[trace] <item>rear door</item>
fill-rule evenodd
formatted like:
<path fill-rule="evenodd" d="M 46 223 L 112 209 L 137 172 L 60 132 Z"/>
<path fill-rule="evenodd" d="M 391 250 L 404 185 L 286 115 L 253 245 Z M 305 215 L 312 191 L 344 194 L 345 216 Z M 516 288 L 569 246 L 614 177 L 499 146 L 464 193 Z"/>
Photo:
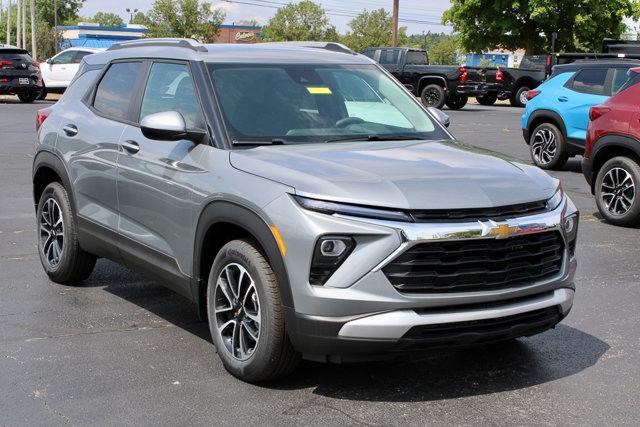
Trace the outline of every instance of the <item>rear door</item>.
<path fill-rule="evenodd" d="M 565 85 L 565 89 L 558 92 L 557 99 L 559 109 L 562 113 L 566 128 L 568 137 L 575 142 L 580 142 L 582 146 L 586 138 L 586 133 L 589 120 L 589 111 L 590 107 L 601 103 L 608 99 L 611 93 L 611 80 L 612 76 L 608 68 L 586 68 L 577 72 Z"/>
<path fill-rule="evenodd" d="M 94 234 L 115 243 L 118 219 L 118 204 L 116 191 L 117 165 L 120 138 L 126 126 L 130 121 L 133 95 L 144 73 L 145 63 L 140 60 L 130 62 L 118 62 L 111 64 L 99 79 L 96 86 L 83 102 L 78 99 L 66 104 L 60 109 L 59 134 L 56 147 L 65 157 L 73 187 L 79 221 Z M 116 257 L 116 252 L 99 255 Z"/>
<path fill-rule="evenodd" d="M 151 67 L 141 100 L 138 107 L 136 124 L 127 125 L 121 138 L 123 149 L 118 160 L 118 176 L 117 195 L 119 203 L 120 220 L 118 228 L 122 241 L 122 247 L 130 255 L 123 260 L 131 267 L 145 268 L 144 260 L 152 256 L 155 261 L 155 268 L 165 276 L 178 277 L 183 273 L 189 275 L 192 269 L 193 241 L 187 238 L 193 230 L 192 206 L 192 183 L 194 174 L 203 172 L 192 155 L 195 144 L 189 140 L 169 141 L 150 139 L 144 136 L 138 124 L 140 119 L 151 114 L 175 110 L 183 115 L 188 128 L 206 129 L 199 99 L 195 89 L 189 62 L 166 62 L 154 62 Z M 180 280 L 172 280 L 174 285 Z"/>

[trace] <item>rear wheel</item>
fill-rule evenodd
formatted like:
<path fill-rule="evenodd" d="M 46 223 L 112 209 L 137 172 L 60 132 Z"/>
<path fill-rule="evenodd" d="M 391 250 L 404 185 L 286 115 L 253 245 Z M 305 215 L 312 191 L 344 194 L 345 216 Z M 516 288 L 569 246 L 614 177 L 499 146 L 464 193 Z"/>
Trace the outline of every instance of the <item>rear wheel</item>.
<path fill-rule="evenodd" d="M 612 224 L 622 226 L 634 226 L 640 224 L 640 198 L 637 192 L 640 184 L 640 166 L 630 158 L 624 157 L 615 157 L 606 162 L 598 172 L 595 184 L 596 203 L 601 214 L 605 220 Z"/>
<path fill-rule="evenodd" d="M 543 123 L 535 128 L 531 135 L 529 143 L 530 147 L 530 153 L 532 161 L 539 167 L 543 169 L 554 170 L 558 169 L 565 165 L 568 159 L 566 151 L 566 146 L 562 132 L 554 124 L 548 123 Z"/>
<path fill-rule="evenodd" d="M 444 106 L 446 99 L 445 91 L 443 87 L 439 85 L 435 84 L 430 84 L 425 86 L 421 92 L 421 99 L 423 104 L 428 107 L 434 107 L 440 109 Z"/>
<path fill-rule="evenodd" d="M 476 99 L 479 104 L 487 106 L 494 105 L 498 98 L 497 92 L 489 92 L 484 95 L 477 97 L 476 98 Z"/>
<path fill-rule="evenodd" d="M 31 103 L 35 101 L 39 97 L 41 92 L 37 92 L 22 93 L 17 95 L 19 99 L 22 103 Z"/>
<path fill-rule="evenodd" d="M 519 107 L 521 108 L 525 106 L 528 102 L 527 98 L 527 94 L 530 88 L 525 86 L 523 86 L 516 89 L 511 95 L 510 100 L 510 104 L 515 107 Z"/>
<path fill-rule="evenodd" d="M 253 240 L 236 240 L 228 243 L 220 251 L 213 262 L 208 281 L 207 308 L 210 331 L 219 356 L 225 368 L 232 374 L 242 380 L 252 382 L 263 381 L 285 376 L 295 369 L 300 358 L 291 345 L 285 329 L 283 309 L 277 279 L 270 265 Z"/>
<path fill-rule="evenodd" d="M 59 182 L 52 182 L 45 188 L 40 198 L 37 209 L 38 229 L 38 245 L 41 262 L 46 273 L 54 282 L 66 284 L 75 284 L 89 277 L 93 270 L 96 262 L 96 256 L 86 252 L 79 246 L 77 230 L 74 219 L 71 204 L 65 188 Z"/>
<path fill-rule="evenodd" d="M 452 110 L 457 110 L 461 109 L 467 104 L 468 100 L 468 96 L 466 95 L 461 95 L 455 94 L 447 98 L 446 103 L 447 107 Z"/>

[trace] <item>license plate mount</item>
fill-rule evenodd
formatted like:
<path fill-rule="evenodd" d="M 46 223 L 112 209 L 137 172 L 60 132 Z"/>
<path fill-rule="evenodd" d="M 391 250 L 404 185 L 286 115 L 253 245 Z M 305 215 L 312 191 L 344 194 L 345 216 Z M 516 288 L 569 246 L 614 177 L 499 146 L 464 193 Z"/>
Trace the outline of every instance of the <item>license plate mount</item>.
<path fill-rule="evenodd" d="M 19 78 L 19 84 L 24 85 L 29 85 L 30 83 L 30 79 L 28 78 Z"/>

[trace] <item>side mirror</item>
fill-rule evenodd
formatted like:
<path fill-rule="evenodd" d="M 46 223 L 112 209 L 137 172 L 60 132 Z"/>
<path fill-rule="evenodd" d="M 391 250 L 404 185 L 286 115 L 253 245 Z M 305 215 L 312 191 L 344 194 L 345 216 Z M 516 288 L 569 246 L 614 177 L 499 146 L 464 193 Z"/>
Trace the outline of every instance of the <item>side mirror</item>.
<path fill-rule="evenodd" d="M 450 123 L 450 117 L 446 114 L 440 110 L 434 107 L 428 107 L 427 110 L 436 118 L 439 123 L 446 127 L 449 127 Z"/>
<path fill-rule="evenodd" d="M 50 58 L 46 60 L 46 63 L 52 65 L 53 63 L 53 58 Z"/>
<path fill-rule="evenodd" d="M 188 131 L 186 125 L 185 120 L 181 113 L 174 111 L 166 111 L 145 116 L 140 122 L 141 131 L 145 137 L 156 140 L 175 141 L 183 139 L 191 140 L 193 142 L 198 143 L 203 139 L 205 132 L 200 130 Z"/>

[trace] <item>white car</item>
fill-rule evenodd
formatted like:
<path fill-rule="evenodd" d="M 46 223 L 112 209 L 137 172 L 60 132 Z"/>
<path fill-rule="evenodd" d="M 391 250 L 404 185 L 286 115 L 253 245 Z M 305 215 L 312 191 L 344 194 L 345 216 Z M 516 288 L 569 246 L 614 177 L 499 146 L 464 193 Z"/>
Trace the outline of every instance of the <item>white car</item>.
<path fill-rule="evenodd" d="M 49 59 L 43 64 L 40 67 L 45 87 L 47 92 L 62 93 L 69 85 L 79 68 L 81 60 L 84 56 L 106 50 L 103 48 L 72 47 L 61 52 Z"/>

